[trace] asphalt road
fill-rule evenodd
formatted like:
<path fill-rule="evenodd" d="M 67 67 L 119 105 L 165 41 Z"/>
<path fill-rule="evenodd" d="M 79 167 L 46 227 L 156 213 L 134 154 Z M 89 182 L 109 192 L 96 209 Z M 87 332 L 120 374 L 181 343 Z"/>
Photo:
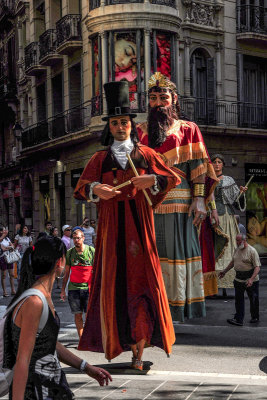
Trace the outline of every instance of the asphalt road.
<path fill-rule="evenodd" d="M 147 348 L 144 354 L 145 368 L 144 372 L 132 371 L 129 367 L 131 355 L 128 351 L 122 354 L 109 364 L 103 354 L 77 351 L 78 338 L 68 304 L 59 300 L 59 290 L 54 289 L 53 298 L 57 311 L 61 319 L 60 341 L 71 350 L 95 365 L 100 365 L 110 370 L 114 379 L 111 385 L 106 388 L 99 388 L 96 383 L 69 367 L 64 368 L 76 399 L 152 399 L 215 400 L 219 399 L 228 400 L 236 400 L 267 399 L 267 290 L 267 265 L 262 267 L 260 282 L 260 324 L 249 324 L 249 302 L 246 298 L 246 312 L 245 323 L 243 327 L 230 326 L 225 320 L 234 315 L 234 290 L 228 290 L 229 297 L 225 299 L 207 300 L 207 317 L 188 321 L 183 324 L 175 324 L 176 340 L 171 357 L 167 358 L 162 350 L 155 348 Z M 0 298 L 0 313 L 1 315 L 11 298 Z"/>

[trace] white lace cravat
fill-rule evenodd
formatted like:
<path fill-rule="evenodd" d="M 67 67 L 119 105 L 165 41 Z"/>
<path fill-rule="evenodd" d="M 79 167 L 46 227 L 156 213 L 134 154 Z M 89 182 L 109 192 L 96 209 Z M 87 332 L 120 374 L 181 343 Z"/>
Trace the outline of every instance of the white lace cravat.
<path fill-rule="evenodd" d="M 125 169 L 126 164 L 128 160 L 126 154 L 128 153 L 130 154 L 133 149 L 134 145 L 130 137 L 129 139 L 128 139 L 124 141 L 118 141 L 114 140 L 114 142 L 111 147 L 112 152 L 123 169 Z"/>

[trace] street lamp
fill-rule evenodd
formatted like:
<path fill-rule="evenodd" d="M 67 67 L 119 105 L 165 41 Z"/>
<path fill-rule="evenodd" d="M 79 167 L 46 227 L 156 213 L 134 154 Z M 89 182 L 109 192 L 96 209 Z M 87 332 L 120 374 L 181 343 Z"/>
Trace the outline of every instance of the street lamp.
<path fill-rule="evenodd" d="M 23 130 L 23 129 L 19 123 L 17 122 L 15 122 L 15 123 L 12 129 L 13 129 L 14 136 L 19 140 L 21 139 L 21 134 Z"/>

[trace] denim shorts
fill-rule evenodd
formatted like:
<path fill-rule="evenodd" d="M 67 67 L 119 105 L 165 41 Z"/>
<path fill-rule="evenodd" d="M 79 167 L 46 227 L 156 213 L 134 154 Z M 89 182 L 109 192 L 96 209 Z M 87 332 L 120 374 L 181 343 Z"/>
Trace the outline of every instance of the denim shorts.
<path fill-rule="evenodd" d="M 89 290 L 87 289 L 80 289 L 76 290 L 69 290 L 68 293 L 68 300 L 71 310 L 72 314 L 84 313 L 82 312 L 86 313 L 87 311 L 87 307 L 89 295 Z"/>

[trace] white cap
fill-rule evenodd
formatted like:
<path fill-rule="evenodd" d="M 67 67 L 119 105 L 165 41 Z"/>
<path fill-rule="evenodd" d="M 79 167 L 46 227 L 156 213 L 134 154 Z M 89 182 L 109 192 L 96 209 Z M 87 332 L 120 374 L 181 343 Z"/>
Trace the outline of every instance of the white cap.
<path fill-rule="evenodd" d="M 71 228 L 71 226 L 69 225 L 64 225 L 62 228 L 62 232 L 64 232 L 67 228 Z"/>

